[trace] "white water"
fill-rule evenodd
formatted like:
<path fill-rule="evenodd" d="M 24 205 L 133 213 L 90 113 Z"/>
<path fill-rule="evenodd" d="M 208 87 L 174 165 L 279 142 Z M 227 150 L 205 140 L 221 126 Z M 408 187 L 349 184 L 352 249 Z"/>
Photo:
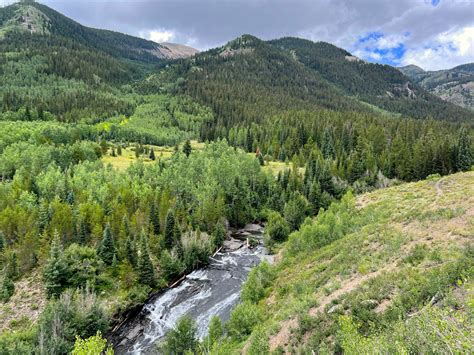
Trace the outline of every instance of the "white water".
<path fill-rule="evenodd" d="M 219 316 L 223 322 L 227 320 L 231 311 L 238 302 L 242 284 L 251 268 L 259 263 L 263 255 L 263 247 L 258 247 L 252 250 L 244 246 L 236 251 L 218 254 L 210 260 L 210 264 L 206 267 L 195 271 L 188 275 L 177 287 L 167 290 L 149 303 L 145 305 L 138 317 L 140 323 L 122 335 L 123 339 L 130 339 L 130 343 L 117 346 L 116 354 L 145 354 L 156 353 L 156 347 L 170 329 L 172 329 L 180 318 L 185 315 L 190 316 L 196 320 L 198 335 L 201 339 L 206 336 L 211 318 L 215 315 Z"/>

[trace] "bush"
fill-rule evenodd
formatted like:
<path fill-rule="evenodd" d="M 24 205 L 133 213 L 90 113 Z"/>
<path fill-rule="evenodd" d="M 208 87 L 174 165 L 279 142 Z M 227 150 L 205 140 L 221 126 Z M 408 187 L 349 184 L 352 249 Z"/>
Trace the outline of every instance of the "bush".
<path fill-rule="evenodd" d="M 265 229 L 265 240 L 266 244 L 270 246 L 270 247 L 276 243 L 285 241 L 288 236 L 290 232 L 290 229 L 285 219 L 277 212 L 271 212 L 268 217 L 268 222 Z"/>
<path fill-rule="evenodd" d="M 105 332 L 108 324 L 108 320 L 102 307 L 93 293 L 86 290 L 78 292 L 67 291 L 63 293 L 59 299 L 52 301 L 48 304 L 39 321 L 39 326 L 40 330 L 39 335 L 40 353 L 49 354 L 58 354 L 69 353 L 73 348 L 75 341 L 76 335 L 82 338 L 88 338 L 96 334 L 98 331 Z"/>
<path fill-rule="evenodd" d="M 309 203 L 305 197 L 299 193 L 294 193 L 290 200 L 286 204 L 284 208 L 284 215 L 287 222 L 292 232 L 298 229 L 300 225 L 304 220 L 310 210 L 310 206 Z"/>
<path fill-rule="evenodd" d="M 245 337 L 251 334 L 252 331 L 255 326 L 260 323 L 261 319 L 261 315 L 259 310 L 257 306 L 252 303 L 247 301 L 236 306 L 236 307 L 231 314 L 230 319 L 226 325 L 229 333 L 232 337 L 238 339 L 236 340 L 241 340 Z"/>
<path fill-rule="evenodd" d="M 79 337 L 76 338 L 75 344 L 71 354 L 74 355 L 91 355 L 100 354 L 109 355 L 113 355 L 114 353 L 113 349 L 109 347 L 107 349 L 107 340 L 102 337 L 99 331 L 96 335 L 84 340 Z"/>
<path fill-rule="evenodd" d="M 169 331 L 161 348 L 161 349 L 164 354 L 177 355 L 185 354 L 189 353 L 193 354 L 197 352 L 199 344 L 197 333 L 197 328 L 196 324 L 194 320 L 188 317 L 184 317 L 179 320 L 174 328 L 170 331 Z"/>
<path fill-rule="evenodd" d="M 269 264 L 264 261 L 258 266 L 252 269 L 249 274 L 245 283 L 242 288 L 241 297 L 244 302 L 247 301 L 252 303 L 256 303 L 265 296 L 265 288 L 270 285 L 274 275 Z"/>

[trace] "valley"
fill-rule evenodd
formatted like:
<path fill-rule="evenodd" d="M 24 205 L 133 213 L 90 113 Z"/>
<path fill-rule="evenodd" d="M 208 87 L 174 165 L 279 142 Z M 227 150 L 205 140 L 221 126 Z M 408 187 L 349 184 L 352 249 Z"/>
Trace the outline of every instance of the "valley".
<path fill-rule="evenodd" d="M 474 205 L 474 114 L 469 99 L 471 63 L 438 73 L 412 66 L 402 68 L 366 61 L 328 42 L 289 37 L 267 40 L 246 33 L 203 52 L 171 41 L 181 34 L 172 32 L 162 44 L 117 32 L 86 27 L 38 1 L 24 0 L 0 8 L 0 354 L 243 354 L 472 353 Z"/>

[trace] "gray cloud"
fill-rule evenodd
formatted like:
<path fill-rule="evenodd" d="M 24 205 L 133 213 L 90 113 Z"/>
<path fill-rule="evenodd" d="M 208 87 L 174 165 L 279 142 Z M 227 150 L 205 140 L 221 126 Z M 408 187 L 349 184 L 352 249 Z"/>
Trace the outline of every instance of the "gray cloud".
<path fill-rule="evenodd" d="M 110 29 L 147 37 L 155 30 L 155 38 L 163 38 L 160 33 L 172 34 L 169 38 L 173 41 L 194 46 L 201 50 L 220 45 L 244 33 L 249 33 L 264 39 L 278 38 L 284 36 L 298 36 L 316 40 L 328 41 L 370 59 L 371 49 L 367 50 L 358 40 L 369 33 L 378 32 L 392 40 L 396 37 L 403 37 L 403 44 L 408 52 L 430 46 L 437 46 L 441 34 L 474 26 L 474 0 L 442 0 L 437 6 L 433 6 L 430 0 L 222 0 L 56 0 L 40 0 L 44 3 L 88 26 Z M 438 65 L 450 66 L 450 62 L 437 61 Z M 462 58 L 473 60 L 468 54 Z M 403 63 L 403 57 L 397 59 L 399 63 Z"/>

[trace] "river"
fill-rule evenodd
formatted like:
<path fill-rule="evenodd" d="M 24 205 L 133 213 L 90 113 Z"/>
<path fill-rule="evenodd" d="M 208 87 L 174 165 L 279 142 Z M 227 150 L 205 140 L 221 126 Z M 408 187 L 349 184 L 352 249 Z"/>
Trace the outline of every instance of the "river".
<path fill-rule="evenodd" d="M 257 265 L 265 258 L 269 258 L 262 244 L 263 229 L 256 225 L 250 225 L 245 228 L 234 232 L 231 238 L 225 242 L 221 252 L 212 257 L 208 265 L 189 274 L 177 286 L 165 290 L 150 299 L 135 316 L 130 319 L 115 332 L 112 337 L 115 347 L 115 354 L 157 354 L 157 346 L 169 330 L 173 328 L 179 318 L 185 315 L 195 318 L 198 329 L 198 334 L 201 339 L 206 336 L 211 317 L 215 315 L 219 316 L 223 322 L 228 321 L 231 311 L 239 301 L 240 290 L 251 268 Z M 251 249 L 244 240 L 248 235 L 254 235 L 260 244 Z"/>

